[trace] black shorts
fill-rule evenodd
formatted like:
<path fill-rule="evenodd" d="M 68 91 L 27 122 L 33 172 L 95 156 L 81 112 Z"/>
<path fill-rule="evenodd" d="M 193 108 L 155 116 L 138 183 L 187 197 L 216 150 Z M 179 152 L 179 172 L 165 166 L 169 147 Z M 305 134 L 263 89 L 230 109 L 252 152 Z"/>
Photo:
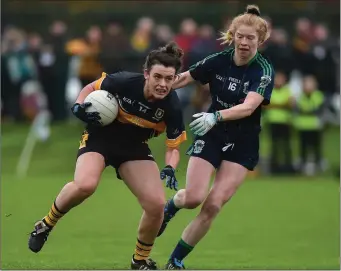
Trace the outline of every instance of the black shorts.
<path fill-rule="evenodd" d="M 117 140 L 108 140 L 108 139 L 98 135 L 89 133 L 86 131 L 84 131 L 81 138 L 79 149 L 77 154 L 77 158 L 81 155 L 88 152 L 95 152 L 100 154 L 104 156 L 106 166 L 111 166 L 115 168 L 116 172 L 118 178 L 121 179 L 118 170 L 121 164 L 128 161 L 141 160 L 149 160 L 154 161 L 154 159 L 150 149 L 147 143 L 143 142 L 131 143 L 133 142 L 125 142 Z"/>
<path fill-rule="evenodd" d="M 223 160 L 233 162 L 241 165 L 252 172 L 258 163 L 259 159 L 259 138 L 258 134 L 246 134 L 230 142 L 227 140 L 223 140 L 208 133 L 203 136 L 197 136 L 187 152 L 187 156 L 188 155 L 195 157 L 199 157 L 205 160 L 213 165 L 217 169 L 220 165 Z"/>

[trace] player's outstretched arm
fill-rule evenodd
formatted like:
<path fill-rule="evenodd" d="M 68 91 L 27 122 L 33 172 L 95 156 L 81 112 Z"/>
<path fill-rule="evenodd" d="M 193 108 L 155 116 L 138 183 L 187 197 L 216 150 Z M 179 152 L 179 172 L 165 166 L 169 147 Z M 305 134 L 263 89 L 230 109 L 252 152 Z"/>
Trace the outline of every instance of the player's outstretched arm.
<path fill-rule="evenodd" d="M 235 106 L 231 108 L 218 111 L 218 116 L 220 113 L 220 119 L 217 120 L 219 121 L 226 121 L 240 119 L 250 116 L 261 104 L 263 102 L 264 98 L 263 96 L 255 92 L 249 92 L 245 99 L 244 103 Z"/>
<path fill-rule="evenodd" d="M 172 86 L 172 90 L 182 88 L 194 82 L 196 82 L 195 81 L 191 75 L 189 71 L 188 71 L 181 73 L 177 75 L 175 80 Z"/>
<path fill-rule="evenodd" d="M 96 90 L 95 85 L 96 81 L 93 82 L 87 85 L 81 90 L 77 99 L 75 103 L 81 104 L 84 103 L 85 98 L 92 92 Z"/>
<path fill-rule="evenodd" d="M 255 92 L 249 92 L 245 99 L 244 103 L 235 106 L 231 108 L 218 111 L 214 113 L 199 113 L 192 116 L 197 118 L 189 124 L 190 128 L 195 135 L 203 136 L 205 134 L 217 124 L 217 122 L 233 120 L 241 119 L 250 116 L 256 109 L 256 108 L 260 106 L 264 99 L 263 96 Z"/>

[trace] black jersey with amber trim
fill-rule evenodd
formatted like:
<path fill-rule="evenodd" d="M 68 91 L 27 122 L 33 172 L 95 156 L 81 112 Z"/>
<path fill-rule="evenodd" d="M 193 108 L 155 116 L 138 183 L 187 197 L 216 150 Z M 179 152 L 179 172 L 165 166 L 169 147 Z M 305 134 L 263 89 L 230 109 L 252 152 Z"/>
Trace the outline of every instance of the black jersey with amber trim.
<path fill-rule="evenodd" d="M 149 102 L 145 99 L 143 91 L 145 82 L 144 74 L 127 72 L 124 71 L 113 74 L 109 74 L 103 73 L 101 78 L 95 82 L 95 90 L 105 90 L 113 94 L 118 101 L 119 105 L 119 112 L 116 120 L 112 123 L 104 127 L 100 127 L 88 126 L 88 132 L 93 133 L 100 134 L 106 138 L 114 140 L 134 142 L 142 142 L 166 132 L 167 137 L 166 144 L 169 147 L 176 147 L 186 139 L 186 133 L 184 124 L 182 111 L 179 99 L 175 91 L 170 92 L 164 99 L 153 102 Z"/>

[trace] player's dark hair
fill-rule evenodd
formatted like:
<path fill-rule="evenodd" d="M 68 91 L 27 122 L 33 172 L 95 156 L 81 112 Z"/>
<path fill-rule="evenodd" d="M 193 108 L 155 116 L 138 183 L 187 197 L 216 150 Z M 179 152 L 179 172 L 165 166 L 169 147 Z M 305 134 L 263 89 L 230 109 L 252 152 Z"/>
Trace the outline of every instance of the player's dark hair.
<path fill-rule="evenodd" d="M 182 49 L 178 47 L 176 43 L 175 42 L 171 42 L 169 43 L 163 47 L 161 47 L 150 52 L 146 58 L 145 65 L 144 63 L 144 68 L 148 71 L 150 71 L 153 65 L 159 64 L 164 66 L 167 67 L 174 67 L 177 73 L 179 72 L 182 65 L 182 58 L 184 54 Z"/>

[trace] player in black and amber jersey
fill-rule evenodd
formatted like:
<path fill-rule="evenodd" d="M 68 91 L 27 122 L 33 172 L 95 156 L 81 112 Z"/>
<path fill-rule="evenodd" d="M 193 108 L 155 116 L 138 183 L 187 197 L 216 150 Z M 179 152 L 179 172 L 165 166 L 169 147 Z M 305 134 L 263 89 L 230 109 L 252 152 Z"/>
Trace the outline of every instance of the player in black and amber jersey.
<path fill-rule="evenodd" d="M 196 137 L 189 151 L 190 157 L 187 171 L 186 188 L 179 191 L 166 205 L 163 225 L 160 230 L 159 235 L 165 230 L 167 224 L 180 208 L 193 209 L 203 203 L 201 211 L 183 232 L 181 239 L 173 251 L 165 269 L 184 269 L 183 260 L 208 231 L 213 221 L 226 202 L 233 196 L 247 175 L 248 170 L 253 170 L 258 161 L 259 153 L 259 143 L 260 123 L 262 105 L 269 104 L 273 87 L 274 71 L 270 62 L 258 52 L 258 48 L 270 35 L 267 23 L 261 16 L 257 6 L 248 6 L 246 12 L 233 19 L 228 32 L 224 36 L 224 40 L 228 43 L 234 42 L 234 48 L 207 57 L 179 76 L 179 80 L 175 81 L 173 88 L 180 88 L 191 82 L 197 81 L 204 85 L 209 84 L 212 100 L 212 104 L 208 112 L 196 114 L 190 126 Z M 208 191 L 211 175 L 216 171 L 212 188 Z"/>
<path fill-rule="evenodd" d="M 138 143 L 139 144 L 166 131 L 167 135 L 166 145 L 169 147 L 176 147 L 183 140 L 185 133 L 180 104 L 177 94 L 172 91 L 168 95 L 161 99 L 150 98 L 149 100 L 145 97 L 148 90 L 145 86 L 145 78 L 143 74 L 127 72 L 119 72 L 111 75 L 103 73 L 101 78 L 95 82 L 95 90 L 100 89 L 107 90 L 115 96 L 119 103 L 119 113 L 116 121 L 104 127 L 99 128 L 93 125 L 88 125 L 86 132 L 94 136 L 113 141 L 118 142 L 125 145 L 122 149 Z M 154 74 L 155 83 L 163 77 L 160 74 Z M 164 81 L 172 82 L 174 76 L 171 73 Z M 107 145 L 114 144 L 105 142 Z M 161 97 L 166 94 L 162 92 Z"/>
<path fill-rule="evenodd" d="M 81 140 L 77 160 L 74 181 L 66 184 L 58 196 L 49 212 L 42 220 L 37 222 L 29 240 L 29 248 L 35 252 L 39 252 L 46 241 L 49 234 L 60 218 L 72 208 L 78 205 L 95 192 L 102 173 L 107 165 L 111 165 L 116 169 L 118 177 L 124 181 L 131 191 L 137 198 L 144 211 L 139 225 L 137 242 L 131 265 L 131 269 L 139 269 L 152 270 L 157 268 L 155 262 L 149 258 L 153 244 L 163 219 L 163 211 L 166 201 L 159 170 L 147 143 L 148 139 L 157 136 L 165 131 L 167 135 L 166 167 L 161 171 L 161 178 L 166 180 L 168 186 L 175 189 L 177 184 L 174 173 L 180 158 L 178 147 L 186 138 L 186 134 L 179 101 L 176 92 L 170 92 L 172 85 L 181 66 L 182 50 L 177 47 L 175 43 L 171 43 L 166 46 L 153 51 L 147 56 L 144 73 L 119 72 L 114 74 L 103 74 L 101 78 L 85 87 L 81 92 L 72 110 L 77 117 L 88 123 Z M 90 93 L 99 89 L 106 90 L 114 95 L 119 103 L 119 114 L 114 122 L 104 127 L 98 127 L 99 113 L 87 113 L 85 109 L 90 104 L 84 104 L 85 97 Z"/>

